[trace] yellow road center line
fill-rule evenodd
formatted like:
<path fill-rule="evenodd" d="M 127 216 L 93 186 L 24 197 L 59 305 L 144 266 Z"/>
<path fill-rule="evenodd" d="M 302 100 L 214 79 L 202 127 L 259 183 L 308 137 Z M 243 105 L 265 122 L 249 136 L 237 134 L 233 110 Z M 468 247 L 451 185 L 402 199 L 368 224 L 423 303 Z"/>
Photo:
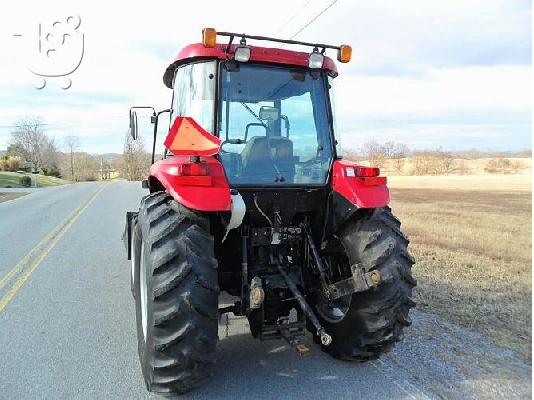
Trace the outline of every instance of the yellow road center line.
<path fill-rule="evenodd" d="M 69 215 L 58 224 L 41 239 L 20 261 L 0 280 L 0 290 L 20 271 L 41 247 L 42 247 L 66 225 L 70 220 L 86 203 L 84 203 L 72 211 Z M 90 201 L 92 197 L 99 193 L 105 186 L 104 186 L 98 190 L 86 201 Z"/>
<path fill-rule="evenodd" d="M 73 216 L 67 224 L 63 226 L 63 227 L 55 238 L 42 254 L 34 261 L 29 270 L 22 275 L 14 284 L 2 299 L 0 299 L 0 313 L 7 306 L 18 291 L 48 255 L 55 247 L 59 241 L 82 214 L 86 210 L 96 197 L 107 185 L 105 185 L 96 192 L 90 198 L 82 207 L 77 209 L 77 213 Z"/>

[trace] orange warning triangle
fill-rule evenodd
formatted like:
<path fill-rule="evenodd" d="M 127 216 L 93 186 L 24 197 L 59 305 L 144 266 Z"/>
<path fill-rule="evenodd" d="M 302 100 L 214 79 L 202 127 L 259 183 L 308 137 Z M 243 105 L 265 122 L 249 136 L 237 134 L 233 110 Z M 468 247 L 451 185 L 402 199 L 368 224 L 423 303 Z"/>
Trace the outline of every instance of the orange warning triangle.
<path fill-rule="evenodd" d="M 185 155 L 202 156 L 213 155 L 219 152 L 221 140 L 204 129 L 191 117 L 177 117 L 174 122 L 165 140 L 164 145 L 168 149 L 175 155 Z"/>

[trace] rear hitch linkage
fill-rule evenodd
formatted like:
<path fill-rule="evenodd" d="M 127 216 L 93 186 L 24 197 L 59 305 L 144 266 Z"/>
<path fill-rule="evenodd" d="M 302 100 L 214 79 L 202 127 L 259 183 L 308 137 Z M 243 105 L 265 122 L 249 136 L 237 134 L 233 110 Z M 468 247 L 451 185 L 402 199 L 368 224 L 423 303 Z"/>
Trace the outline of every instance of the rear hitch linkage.
<path fill-rule="evenodd" d="M 319 276 L 322 288 L 322 293 L 330 302 L 344 296 L 359 292 L 365 291 L 378 285 L 383 280 L 378 270 L 366 272 L 361 264 L 355 264 L 351 265 L 352 276 L 346 279 L 331 284 L 327 278 L 327 274 L 308 226 L 304 223 L 302 227 L 305 233 L 309 247 L 313 257 L 313 261 L 312 265 Z"/>
<path fill-rule="evenodd" d="M 288 287 L 294 296 L 303 311 L 315 328 L 318 335 L 320 339 L 322 344 L 326 346 L 330 345 L 332 341 L 332 337 L 327 333 L 318 320 L 315 314 L 302 295 L 294 283 L 285 271 L 280 263 L 277 263 L 277 266 Z"/>

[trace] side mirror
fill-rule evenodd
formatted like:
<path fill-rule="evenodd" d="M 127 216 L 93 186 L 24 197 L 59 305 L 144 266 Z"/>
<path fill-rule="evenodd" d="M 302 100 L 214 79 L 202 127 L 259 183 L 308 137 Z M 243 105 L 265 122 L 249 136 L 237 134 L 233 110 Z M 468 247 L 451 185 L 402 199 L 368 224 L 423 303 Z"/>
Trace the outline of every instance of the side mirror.
<path fill-rule="evenodd" d="M 138 139 L 138 128 L 137 115 L 136 111 L 132 111 L 131 109 L 130 114 L 130 134 L 133 139 L 136 140 Z"/>
<path fill-rule="evenodd" d="M 274 121 L 279 119 L 279 109 L 275 107 L 267 106 L 262 106 L 260 109 L 259 113 L 259 117 L 261 120 Z"/>
<path fill-rule="evenodd" d="M 143 109 L 147 109 L 152 111 L 152 116 L 156 116 L 156 112 L 154 108 L 150 106 L 135 106 L 130 108 L 129 113 L 129 117 L 130 121 L 129 123 L 130 133 L 131 137 L 135 140 L 137 140 L 139 136 L 137 135 L 139 134 L 138 129 L 138 124 L 137 111 L 135 110 Z M 151 120 L 152 122 L 152 118 L 151 116 Z"/>

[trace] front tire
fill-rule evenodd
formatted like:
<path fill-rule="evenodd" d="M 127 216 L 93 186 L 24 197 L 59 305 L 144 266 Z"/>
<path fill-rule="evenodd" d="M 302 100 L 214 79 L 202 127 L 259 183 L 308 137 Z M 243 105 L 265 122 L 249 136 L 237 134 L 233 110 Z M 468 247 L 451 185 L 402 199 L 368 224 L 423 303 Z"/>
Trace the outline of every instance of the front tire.
<path fill-rule="evenodd" d="M 140 238 L 139 260 L 134 279 L 135 290 L 138 350 L 144 379 L 148 390 L 163 393 L 167 392 L 184 393 L 197 387 L 212 375 L 213 366 L 216 360 L 216 345 L 218 338 L 218 326 L 217 321 L 219 288 L 217 282 L 217 262 L 214 256 L 213 238 L 209 232 L 209 219 L 177 203 L 167 193 L 159 192 L 145 197 L 141 204 L 138 219 L 138 231 Z"/>
<path fill-rule="evenodd" d="M 356 219 L 348 221 L 335 236 L 339 244 L 336 256 L 345 259 L 345 268 L 358 263 L 367 272 L 378 271 L 381 281 L 376 287 L 364 292 L 359 292 L 344 298 L 339 299 L 330 310 L 336 311 L 329 314 L 324 302 L 316 295 L 314 305 L 321 322 L 333 339 L 329 346 L 323 346 L 323 350 L 340 359 L 355 361 L 365 361 L 375 359 L 392 348 L 394 344 L 402 339 L 403 328 L 410 325 L 409 310 L 416 305 L 412 300 L 412 289 L 416 284 L 416 280 L 412 277 L 411 270 L 414 261 L 407 248 L 409 241 L 400 230 L 400 221 L 392 215 L 391 210 L 387 208 L 370 210 Z M 342 265 L 337 265 L 335 270 L 341 270 Z"/>

